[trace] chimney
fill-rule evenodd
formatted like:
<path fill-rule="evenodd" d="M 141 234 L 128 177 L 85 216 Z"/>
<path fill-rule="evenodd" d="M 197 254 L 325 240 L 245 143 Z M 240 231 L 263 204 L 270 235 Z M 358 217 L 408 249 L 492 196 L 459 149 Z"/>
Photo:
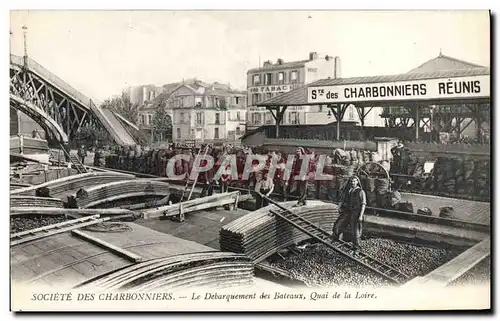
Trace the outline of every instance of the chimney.
<path fill-rule="evenodd" d="M 334 66 L 334 77 L 335 79 L 343 77 L 341 75 L 341 62 L 340 57 L 336 56 L 335 55 Z"/>
<path fill-rule="evenodd" d="M 309 60 L 312 61 L 317 59 L 318 57 L 317 52 L 310 52 L 309 56 Z"/>
<path fill-rule="evenodd" d="M 265 61 L 263 64 L 263 67 L 271 66 L 272 65 L 271 61 L 267 60 L 269 61 Z"/>

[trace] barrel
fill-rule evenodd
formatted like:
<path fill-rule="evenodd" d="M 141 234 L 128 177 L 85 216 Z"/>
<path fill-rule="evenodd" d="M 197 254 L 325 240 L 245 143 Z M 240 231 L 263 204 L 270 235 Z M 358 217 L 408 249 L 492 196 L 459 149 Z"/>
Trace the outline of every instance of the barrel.
<path fill-rule="evenodd" d="M 388 179 L 375 178 L 375 191 L 382 193 L 384 193 L 388 191 L 390 183 Z"/>

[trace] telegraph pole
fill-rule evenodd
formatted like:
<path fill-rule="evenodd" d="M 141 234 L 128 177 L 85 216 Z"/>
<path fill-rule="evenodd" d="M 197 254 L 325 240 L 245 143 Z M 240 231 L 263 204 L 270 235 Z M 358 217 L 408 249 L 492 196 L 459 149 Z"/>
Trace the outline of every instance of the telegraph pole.
<path fill-rule="evenodd" d="M 24 43 L 24 58 L 23 56 L 24 63 L 24 67 L 27 68 L 28 66 L 28 62 L 27 45 L 27 26 L 25 25 L 22 26 L 23 31 Z"/>
<path fill-rule="evenodd" d="M 9 61 L 12 62 L 12 38 L 13 34 L 11 30 L 9 32 L 10 36 L 9 37 Z"/>

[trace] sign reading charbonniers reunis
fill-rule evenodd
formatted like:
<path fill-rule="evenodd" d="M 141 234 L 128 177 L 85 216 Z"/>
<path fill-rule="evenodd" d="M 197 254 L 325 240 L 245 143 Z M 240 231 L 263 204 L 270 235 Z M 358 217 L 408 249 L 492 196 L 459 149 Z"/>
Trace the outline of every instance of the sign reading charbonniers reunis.
<path fill-rule="evenodd" d="M 308 103 L 339 103 L 343 102 L 348 103 L 363 101 L 390 101 L 413 100 L 448 99 L 473 98 L 486 98 L 490 97 L 490 75 L 475 76 L 437 79 L 431 79 L 404 81 L 385 83 L 371 83 L 361 84 L 308 87 Z"/>

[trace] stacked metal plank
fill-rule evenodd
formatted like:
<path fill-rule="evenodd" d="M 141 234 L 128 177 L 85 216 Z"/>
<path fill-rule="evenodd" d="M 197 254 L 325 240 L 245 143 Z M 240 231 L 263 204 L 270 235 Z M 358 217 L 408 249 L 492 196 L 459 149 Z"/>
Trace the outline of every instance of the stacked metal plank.
<path fill-rule="evenodd" d="M 35 196 L 42 191 L 49 194 L 51 197 L 60 198 L 72 192 L 87 186 L 101 184 L 123 180 L 129 180 L 135 177 L 131 175 L 113 172 L 91 172 L 93 173 L 88 173 L 69 176 L 54 180 L 41 184 L 33 186 L 17 189 L 10 192 L 11 195 L 30 195 Z"/>
<path fill-rule="evenodd" d="M 164 258 L 150 260 L 145 262 L 132 265 L 90 280 L 80 284 L 79 289 L 106 290 L 150 291 L 162 289 L 169 289 L 167 290 L 205 287 L 214 288 L 225 288 L 253 284 L 254 265 L 248 257 L 240 254 L 213 251 L 177 255 Z"/>
<path fill-rule="evenodd" d="M 149 179 L 135 179 L 133 180 L 125 180 L 86 187 L 79 190 L 74 199 L 75 205 L 80 208 L 88 208 L 93 207 L 107 203 L 130 198 L 145 197 L 157 196 L 160 198 L 166 197 L 170 194 L 169 189 L 169 183 L 158 181 L 153 181 Z M 70 197 L 68 200 L 69 204 L 71 202 Z"/>
<path fill-rule="evenodd" d="M 30 196 L 18 195 L 14 195 L 10 197 L 10 207 L 13 208 L 27 207 L 31 208 L 40 207 L 49 207 L 62 208 L 63 204 L 62 200 L 56 198 L 42 197 Z"/>
<path fill-rule="evenodd" d="M 281 219 L 269 213 L 270 210 L 278 210 L 277 206 L 271 205 L 248 214 L 222 227 L 220 234 L 220 247 L 221 251 L 228 251 L 238 253 L 243 253 L 250 257 L 254 262 L 259 262 L 281 249 L 292 244 L 308 239 L 308 236 Z M 307 205 L 299 207 L 291 207 L 297 203 L 293 201 L 281 203 L 284 206 L 314 224 L 327 231 L 331 231 L 334 223 L 339 214 L 337 205 L 318 201 L 308 201 Z"/>

